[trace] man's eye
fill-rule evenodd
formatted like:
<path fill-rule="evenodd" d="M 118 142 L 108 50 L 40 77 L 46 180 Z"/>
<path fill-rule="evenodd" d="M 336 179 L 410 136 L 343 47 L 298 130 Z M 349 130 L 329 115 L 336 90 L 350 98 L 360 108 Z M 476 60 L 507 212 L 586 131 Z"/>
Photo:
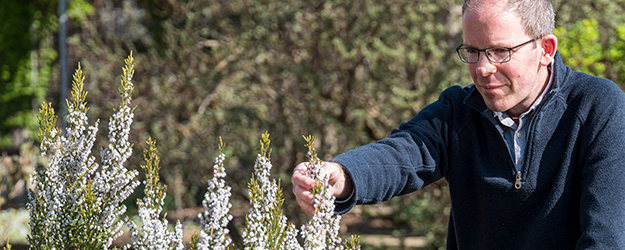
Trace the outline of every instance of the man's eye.
<path fill-rule="evenodd" d="M 477 54 L 478 52 L 478 50 L 477 49 L 467 48 L 466 50 L 468 54 Z"/>

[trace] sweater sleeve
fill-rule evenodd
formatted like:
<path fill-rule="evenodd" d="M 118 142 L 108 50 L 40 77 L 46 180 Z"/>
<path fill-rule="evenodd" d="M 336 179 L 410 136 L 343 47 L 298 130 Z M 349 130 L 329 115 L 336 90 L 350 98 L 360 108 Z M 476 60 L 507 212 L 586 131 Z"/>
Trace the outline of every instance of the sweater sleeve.
<path fill-rule="evenodd" d="M 390 136 L 376 142 L 356 148 L 336 157 L 332 161 L 337 162 L 344 166 L 354 183 L 355 191 L 350 200 L 336 205 L 335 212 L 344 213 L 348 211 L 356 204 L 372 204 L 388 200 L 393 197 L 406 194 L 417 190 L 443 177 L 446 162 L 448 129 L 448 122 L 452 115 L 452 107 L 454 102 L 462 102 L 464 90 L 457 86 L 444 91 L 440 96 L 439 100 L 427 106 L 408 122 L 403 124 L 397 129 L 393 130 Z"/>
<path fill-rule="evenodd" d="M 589 138 L 587 149 L 582 156 L 582 169 L 580 173 L 580 180 L 581 194 L 579 207 L 580 211 L 580 217 L 581 235 L 577 244 L 577 249 L 622 249 L 625 244 L 625 95 L 614 85 L 606 88 L 597 86 L 601 101 L 602 105 L 598 105 L 590 111 L 586 124 L 588 125 L 584 136 Z"/>

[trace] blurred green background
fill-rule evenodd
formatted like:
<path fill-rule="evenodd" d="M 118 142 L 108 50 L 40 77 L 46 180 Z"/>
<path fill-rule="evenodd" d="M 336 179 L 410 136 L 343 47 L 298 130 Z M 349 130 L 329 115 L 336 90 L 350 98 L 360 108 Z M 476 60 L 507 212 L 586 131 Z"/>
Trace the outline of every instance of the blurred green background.
<path fill-rule="evenodd" d="M 291 222 L 299 226 L 309 218 L 298 209 L 291 192 L 290 174 L 295 165 L 305 159 L 304 135 L 314 135 L 319 156 L 325 160 L 355 147 L 383 138 L 426 105 L 436 100 L 441 90 L 453 85 L 468 85 L 472 81 L 466 68 L 457 58 L 454 48 L 462 42 L 461 19 L 461 0 L 280 0 L 67 0 L 69 71 L 62 73 L 71 76 L 79 61 L 84 71 L 90 121 L 101 120 L 97 149 L 106 143 L 107 121 L 119 101 L 117 92 L 124 58 L 132 51 L 136 62 L 134 103 L 137 107 L 131 133 L 135 153 L 126 166 L 137 170 L 142 162 L 141 152 L 149 135 L 156 140 L 161 158 L 161 179 L 168 185 L 166 205 L 171 222 L 180 219 L 193 229 L 212 170 L 220 135 L 226 144 L 227 183 L 233 187 L 234 220 L 230 228 L 236 241 L 247 211 L 247 189 L 261 134 L 267 131 L 271 134 L 273 177 L 281 180 L 285 195 L 285 212 Z M 20 242 L 23 234 L 15 224 L 23 220 L 28 176 L 38 163 L 37 110 L 41 102 L 50 102 L 60 110 L 59 21 L 58 0 L 0 0 L 0 175 L 0 246 L 9 235 L 12 242 Z M 449 202 L 446 183 L 441 180 L 421 191 L 374 206 L 359 206 L 343 218 L 343 233 L 363 235 L 363 249 L 444 249 Z M 554 0 L 559 48 L 566 63 L 574 69 L 609 78 L 620 84 L 625 81 L 625 0 Z M 128 199 L 129 214 L 135 214 L 135 196 Z"/>

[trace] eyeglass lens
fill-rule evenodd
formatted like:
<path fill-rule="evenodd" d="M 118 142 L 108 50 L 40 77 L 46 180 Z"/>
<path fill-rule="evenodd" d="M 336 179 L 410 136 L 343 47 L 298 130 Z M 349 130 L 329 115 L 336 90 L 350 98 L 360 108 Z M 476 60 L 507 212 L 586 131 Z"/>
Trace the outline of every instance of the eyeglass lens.
<path fill-rule="evenodd" d="M 489 60 L 493 62 L 499 63 L 508 61 L 510 56 L 510 50 L 507 48 L 489 48 L 484 51 Z M 468 48 L 458 48 L 458 52 L 462 60 L 468 63 L 478 63 L 479 59 L 480 50 L 476 49 Z"/>

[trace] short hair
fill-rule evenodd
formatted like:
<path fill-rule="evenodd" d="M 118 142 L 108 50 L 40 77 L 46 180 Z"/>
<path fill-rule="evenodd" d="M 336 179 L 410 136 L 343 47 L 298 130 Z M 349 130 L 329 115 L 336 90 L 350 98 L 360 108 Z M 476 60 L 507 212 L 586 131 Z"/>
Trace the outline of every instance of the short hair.
<path fill-rule="evenodd" d="M 528 35 L 533 38 L 539 38 L 553 33 L 555 28 L 555 13 L 550 0 L 508 0 L 502 11 L 509 11 L 518 14 L 521 18 L 521 23 Z M 463 14 L 470 9 L 479 8 L 480 4 L 483 0 L 465 0 L 462 9 L 462 14 Z"/>

